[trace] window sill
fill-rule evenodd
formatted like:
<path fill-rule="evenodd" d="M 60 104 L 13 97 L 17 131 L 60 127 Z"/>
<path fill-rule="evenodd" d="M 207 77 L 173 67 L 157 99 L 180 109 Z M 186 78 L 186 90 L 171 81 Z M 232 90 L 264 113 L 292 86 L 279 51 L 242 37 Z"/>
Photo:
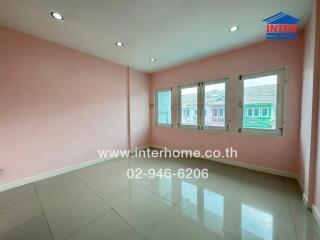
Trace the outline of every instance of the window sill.
<path fill-rule="evenodd" d="M 203 131 L 214 132 L 228 132 L 229 130 L 229 128 L 227 127 L 205 127 L 201 130 Z"/>
<path fill-rule="evenodd" d="M 171 124 L 162 124 L 156 123 L 155 126 L 161 128 L 171 128 L 174 126 Z"/>
<path fill-rule="evenodd" d="M 256 129 L 240 128 L 241 130 L 240 132 L 238 129 L 237 133 L 240 134 L 252 135 L 261 136 L 279 136 L 279 137 L 283 136 L 283 130 L 277 129 L 272 130 L 262 129 Z"/>

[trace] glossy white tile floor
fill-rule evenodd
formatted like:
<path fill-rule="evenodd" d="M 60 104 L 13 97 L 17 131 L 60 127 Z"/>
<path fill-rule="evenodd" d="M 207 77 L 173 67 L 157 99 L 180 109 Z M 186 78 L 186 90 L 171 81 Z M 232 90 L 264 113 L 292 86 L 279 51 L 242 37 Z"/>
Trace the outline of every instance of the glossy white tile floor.
<path fill-rule="evenodd" d="M 44 240 L 51 239 L 115 240 L 143 239 L 154 240 L 179 239 L 183 240 L 210 239 L 239 240 L 237 239 L 264 240 L 282 239 L 287 240 L 320 240 L 320 231 L 311 213 L 304 208 L 301 199 L 301 194 L 296 181 L 284 178 L 211 162 L 198 159 L 116 159 L 104 163 L 41 181 L 15 189 L 0 193 L 0 240 L 7 240 Z M 126 178 L 126 169 L 131 168 L 154 169 L 167 168 L 175 169 L 188 168 L 209 168 L 209 178 L 200 180 L 171 178 L 130 180 Z"/>

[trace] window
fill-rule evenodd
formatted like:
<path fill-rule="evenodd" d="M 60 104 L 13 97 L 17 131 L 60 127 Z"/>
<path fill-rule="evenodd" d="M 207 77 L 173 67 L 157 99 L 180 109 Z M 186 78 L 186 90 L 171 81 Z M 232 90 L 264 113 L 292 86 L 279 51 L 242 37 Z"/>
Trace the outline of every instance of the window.
<path fill-rule="evenodd" d="M 219 117 L 224 117 L 224 108 L 219 108 Z"/>
<path fill-rule="evenodd" d="M 269 108 L 267 107 L 262 107 L 261 110 L 261 117 L 269 117 Z"/>
<path fill-rule="evenodd" d="M 163 89 L 165 90 L 160 90 L 156 91 L 155 101 L 156 103 L 156 125 L 159 126 L 171 126 L 172 122 L 171 112 L 171 108 L 172 104 L 171 105 L 172 95 L 172 90 L 170 89 Z"/>
<path fill-rule="evenodd" d="M 218 109 L 212 109 L 212 114 L 213 112 L 212 117 L 218 117 Z"/>
<path fill-rule="evenodd" d="M 221 79 L 223 80 L 218 80 L 207 82 L 202 83 L 203 90 L 201 91 L 204 93 L 201 97 L 204 106 L 207 110 L 204 115 L 202 125 L 202 129 L 215 129 L 226 130 L 226 97 L 227 79 Z"/>
<path fill-rule="evenodd" d="M 179 110 L 179 127 L 188 127 L 201 129 L 205 129 L 226 130 L 227 126 L 226 121 L 227 117 L 226 104 L 226 99 L 227 79 L 222 79 L 208 82 L 204 82 L 196 84 L 186 86 L 182 86 L 178 87 L 178 92 L 179 100 L 178 98 Z"/>
<path fill-rule="evenodd" d="M 260 113 L 259 108 L 254 108 L 254 109 L 253 113 L 254 117 L 259 117 Z"/>
<path fill-rule="evenodd" d="M 179 126 L 184 127 L 182 126 L 193 127 L 198 127 L 198 113 L 199 93 L 198 84 L 194 84 L 188 86 L 178 87 L 179 105 Z"/>
<path fill-rule="evenodd" d="M 241 76 L 239 80 L 239 132 L 265 133 L 282 135 L 283 119 L 283 110 L 284 88 L 284 69 L 278 70 L 263 73 Z"/>

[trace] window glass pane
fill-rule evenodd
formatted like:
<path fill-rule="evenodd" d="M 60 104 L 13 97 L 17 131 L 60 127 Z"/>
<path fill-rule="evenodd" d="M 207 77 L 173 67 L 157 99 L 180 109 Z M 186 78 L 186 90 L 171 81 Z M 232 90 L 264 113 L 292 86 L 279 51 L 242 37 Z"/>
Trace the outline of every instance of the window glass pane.
<path fill-rule="evenodd" d="M 166 90 L 168 91 L 159 91 L 157 94 L 157 113 L 158 118 L 157 122 L 160 124 L 171 124 L 171 90 Z"/>
<path fill-rule="evenodd" d="M 267 76 L 247 79 L 244 80 L 244 87 L 243 91 L 244 96 L 243 101 L 243 128 L 268 129 L 276 129 L 276 116 L 277 94 L 277 75 L 271 75 Z M 245 109 L 247 109 L 247 116 L 245 113 Z M 267 112 L 269 114 L 263 114 Z"/>
<path fill-rule="evenodd" d="M 208 84 L 204 85 L 205 91 L 204 101 L 205 103 L 205 108 L 206 110 L 204 120 L 205 118 L 205 126 L 225 127 L 225 83 L 219 83 L 217 84 Z"/>
<path fill-rule="evenodd" d="M 181 104 L 181 113 L 180 111 L 181 117 L 181 124 L 186 125 L 197 125 L 197 113 L 198 103 L 197 99 L 198 91 L 198 87 L 190 87 L 188 88 L 182 88 L 181 91 L 181 100 L 180 98 Z"/>

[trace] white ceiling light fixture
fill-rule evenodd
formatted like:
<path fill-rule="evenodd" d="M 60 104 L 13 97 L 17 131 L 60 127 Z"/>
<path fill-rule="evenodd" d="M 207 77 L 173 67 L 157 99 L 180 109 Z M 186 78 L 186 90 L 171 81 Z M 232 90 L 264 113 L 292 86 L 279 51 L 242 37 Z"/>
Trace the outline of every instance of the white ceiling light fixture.
<path fill-rule="evenodd" d="M 239 30 L 239 26 L 233 26 L 231 27 L 230 27 L 229 31 L 231 32 L 235 32 Z"/>
<path fill-rule="evenodd" d="M 150 58 L 150 62 L 155 62 L 157 60 L 154 58 Z"/>
<path fill-rule="evenodd" d="M 53 11 L 52 13 L 51 11 L 51 16 L 57 20 L 62 21 L 64 19 L 63 15 L 57 12 Z"/>
<path fill-rule="evenodd" d="M 116 44 L 117 47 L 123 47 L 124 45 L 124 43 L 119 41 L 117 41 Z"/>

